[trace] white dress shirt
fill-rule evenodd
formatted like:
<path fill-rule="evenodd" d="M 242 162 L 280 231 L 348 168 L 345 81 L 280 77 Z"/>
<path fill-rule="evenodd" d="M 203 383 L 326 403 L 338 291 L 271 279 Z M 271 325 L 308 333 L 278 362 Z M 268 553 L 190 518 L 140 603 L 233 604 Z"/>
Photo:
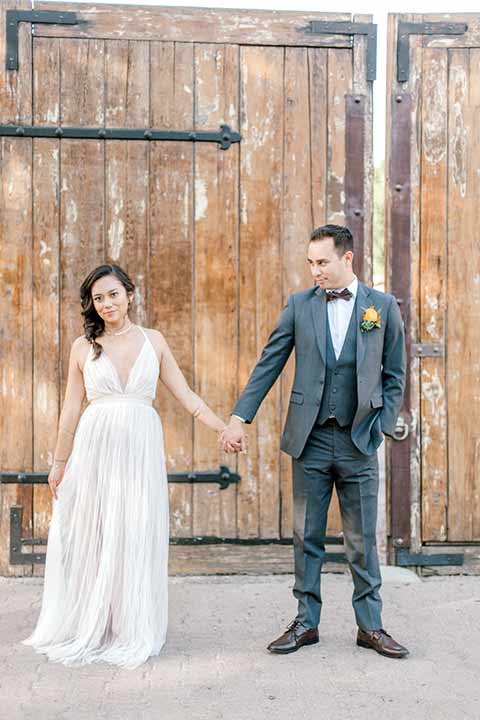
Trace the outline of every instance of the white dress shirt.
<path fill-rule="evenodd" d="M 332 341 L 336 358 L 338 359 L 341 353 L 353 311 L 358 287 L 358 280 L 355 275 L 353 280 L 347 288 L 354 296 L 348 300 L 341 298 L 328 302 L 327 307 L 328 317 Z M 339 288 L 338 291 L 341 291 L 345 288 Z"/>

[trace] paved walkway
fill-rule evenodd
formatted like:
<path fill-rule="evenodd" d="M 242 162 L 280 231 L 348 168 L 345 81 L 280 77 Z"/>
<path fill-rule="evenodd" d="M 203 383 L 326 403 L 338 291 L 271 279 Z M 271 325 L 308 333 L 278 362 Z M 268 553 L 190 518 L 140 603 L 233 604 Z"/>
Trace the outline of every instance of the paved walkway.
<path fill-rule="evenodd" d="M 408 660 L 390 660 L 355 646 L 353 617 L 350 604 L 351 586 L 348 575 L 323 575 L 324 605 L 320 644 L 287 656 L 271 656 L 264 647 L 293 618 L 292 576 L 242 577 L 178 577 L 171 580 L 169 637 L 162 655 L 131 672 L 102 665 L 71 668 L 49 663 L 18 641 L 29 633 L 37 616 L 42 588 L 41 579 L 0 579 L 0 720 L 196 720 L 377 720 L 441 720 L 480 719 L 480 577 L 451 577 L 422 579 L 407 573 L 405 578 L 394 571 L 391 577 L 387 572 L 383 589 L 385 627 L 412 650 Z"/>

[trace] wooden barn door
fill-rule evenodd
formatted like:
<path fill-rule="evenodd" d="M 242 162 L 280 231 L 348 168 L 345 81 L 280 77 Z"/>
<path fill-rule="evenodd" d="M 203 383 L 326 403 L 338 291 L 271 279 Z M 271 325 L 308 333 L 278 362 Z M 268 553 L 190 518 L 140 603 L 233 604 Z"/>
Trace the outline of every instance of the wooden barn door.
<path fill-rule="evenodd" d="M 480 546 L 480 246 L 478 228 L 480 188 L 480 15 L 391 16 L 389 26 L 389 172 L 387 198 L 389 223 L 387 233 L 390 264 L 390 288 L 399 297 L 406 326 L 410 361 L 410 380 L 403 415 L 411 435 L 392 447 L 392 537 L 397 547 L 397 557 L 413 564 L 453 564 L 463 562 L 457 550 L 446 546 L 464 545 L 464 561 L 479 562 Z"/>
<path fill-rule="evenodd" d="M 94 266 L 105 261 L 121 264 L 136 282 L 134 321 L 164 332 L 189 382 L 220 415 L 227 418 L 290 292 L 312 285 L 304 255 L 311 228 L 326 222 L 350 223 L 357 241 L 357 273 L 371 280 L 371 83 L 375 69 L 375 28 L 365 16 L 145 8 L 36 3 L 33 15 L 28 4 L 1 3 L 0 50 L 2 296 L 3 407 L 0 413 L 3 481 L 12 481 L 11 473 L 26 473 L 16 484 L 2 484 L 1 571 L 30 573 L 36 554 L 18 566 L 10 566 L 9 528 L 12 505 L 23 513 L 22 538 L 46 538 L 50 513 L 49 489 L 30 481 L 44 479 L 52 453 L 72 340 L 82 332 L 78 292 L 82 279 Z M 156 406 L 163 420 L 170 477 L 171 531 L 173 538 L 290 538 L 292 533 L 290 461 L 280 455 L 279 440 L 292 373 L 292 368 L 266 400 L 251 431 L 248 457 L 219 457 L 216 436 L 189 417 L 161 386 Z M 211 475 L 208 482 L 174 482 L 192 472 L 218 473 L 220 463 L 241 477 L 223 490 Z M 332 508 L 329 534 L 341 533 L 337 507 Z"/>

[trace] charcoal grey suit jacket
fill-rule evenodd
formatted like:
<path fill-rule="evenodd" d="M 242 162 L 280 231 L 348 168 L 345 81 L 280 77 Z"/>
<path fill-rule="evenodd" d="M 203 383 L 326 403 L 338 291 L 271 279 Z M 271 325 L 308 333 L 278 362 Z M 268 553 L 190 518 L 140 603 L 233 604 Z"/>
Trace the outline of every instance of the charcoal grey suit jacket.
<path fill-rule="evenodd" d="M 285 365 L 293 349 L 295 350 L 295 373 L 286 422 L 281 442 L 281 449 L 295 458 L 300 457 L 317 418 L 322 397 L 325 379 L 327 315 L 325 290 L 312 288 L 292 295 L 284 309 L 233 411 L 248 423 L 252 421 L 260 405 Z M 406 356 L 403 324 L 396 300 L 392 295 L 379 292 L 359 282 L 354 310 L 357 332 L 356 366 L 357 370 L 357 410 L 352 424 L 351 437 L 357 448 L 364 454 L 373 454 L 382 442 L 382 434 L 393 435 L 404 392 L 406 371 Z M 372 306 L 381 314 L 381 327 L 362 333 L 360 326 L 365 309 Z"/>

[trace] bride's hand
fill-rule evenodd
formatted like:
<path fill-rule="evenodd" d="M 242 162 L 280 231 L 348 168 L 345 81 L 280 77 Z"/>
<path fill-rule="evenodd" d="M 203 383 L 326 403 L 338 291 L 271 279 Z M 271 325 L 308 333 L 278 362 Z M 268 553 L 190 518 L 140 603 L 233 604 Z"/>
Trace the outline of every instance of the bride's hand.
<path fill-rule="evenodd" d="M 65 470 L 65 463 L 54 462 L 50 470 L 48 478 L 48 483 L 52 494 L 55 499 L 57 499 L 57 489 L 61 482 L 62 482 Z"/>

